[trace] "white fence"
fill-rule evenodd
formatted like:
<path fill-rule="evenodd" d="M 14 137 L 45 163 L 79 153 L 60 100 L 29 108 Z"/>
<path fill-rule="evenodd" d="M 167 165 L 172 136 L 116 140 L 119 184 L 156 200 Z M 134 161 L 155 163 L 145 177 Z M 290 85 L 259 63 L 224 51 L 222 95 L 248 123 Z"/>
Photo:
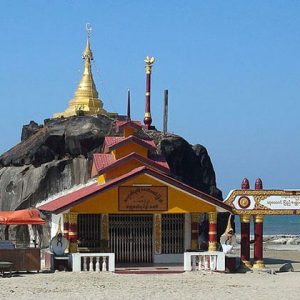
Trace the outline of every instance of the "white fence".
<path fill-rule="evenodd" d="M 220 271 L 224 272 L 225 270 L 225 254 L 222 252 L 214 251 L 210 251 L 212 252 L 185 252 L 184 255 L 184 271 L 209 270 L 212 271 Z"/>
<path fill-rule="evenodd" d="M 107 272 L 105 271 L 114 272 L 115 270 L 115 254 L 113 253 L 72 253 L 72 268 L 73 272 L 87 271 L 90 272 Z"/>

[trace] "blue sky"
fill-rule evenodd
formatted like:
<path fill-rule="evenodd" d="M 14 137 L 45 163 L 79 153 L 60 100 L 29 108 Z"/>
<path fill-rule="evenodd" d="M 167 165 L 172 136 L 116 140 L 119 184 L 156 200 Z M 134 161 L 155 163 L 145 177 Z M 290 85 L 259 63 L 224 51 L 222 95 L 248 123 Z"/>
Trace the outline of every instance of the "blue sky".
<path fill-rule="evenodd" d="M 93 71 L 97 88 L 107 110 L 125 114 L 127 87 L 132 89 L 132 114 L 135 119 L 143 119 L 145 78 L 143 58 L 147 55 L 156 56 L 152 80 L 152 108 L 153 122 L 158 129 L 162 128 L 163 89 L 169 89 L 169 130 L 184 137 L 192 144 L 199 143 L 207 147 L 216 171 L 218 185 L 226 195 L 230 189 L 238 188 L 242 179 L 248 177 L 252 186 L 257 177 L 261 177 L 266 188 L 300 188 L 300 141 L 299 137 L 300 119 L 300 1 L 223 1 L 75 1 L 4 1 L 0 2 L 1 53 L 0 60 L 0 99 L 2 106 L 2 116 L 0 120 L 0 153 L 4 152 L 19 142 L 22 125 L 34 120 L 40 123 L 54 113 L 63 111 L 72 97 L 82 74 L 82 62 L 81 55 L 86 41 L 85 24 L 90 21 L 93 28 L 91 42 L 95 60 Z"/>

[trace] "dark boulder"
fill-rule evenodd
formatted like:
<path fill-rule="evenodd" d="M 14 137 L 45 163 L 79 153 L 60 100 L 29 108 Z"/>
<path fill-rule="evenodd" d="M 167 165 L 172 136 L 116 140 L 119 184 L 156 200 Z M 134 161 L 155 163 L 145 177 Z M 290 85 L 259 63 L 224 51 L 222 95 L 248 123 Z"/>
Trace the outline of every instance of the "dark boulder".
<path fill-rule="evenodd" d="M 38 130 L 29 134 L 27 129 L 30 128 L 30 124 L 23 127 L 23 132 L 28 132 L 21 135 L 23 140 L 14 147 L 0 156 L 0 165 L 4 167 L 11 166 L 16 166 L 31 165 L 38 166 L 56 159 L 60 159 L 66 156 L 75 157 L 82 155 L 87 157 L 101 146 L 104 140 L 104 136 L 115 133 L 114 126 L 114 120 L 103 115 L 97 117 L 83 116 L 85 117 L 76 116 L 76 117 L 52 119 L 45 122 L 44 126 L 39 126 Z"/>
<path fill-rule="evenodd" d="M 193 187 L 222 200 L 222 193 L 216 186 L 216 182 L 214 169 L 207 151 L 205 147 L 199 144 L 192 146 L 186 140 L 179 136 L 172 134 L 164 134 L 158 131 L 149 131 L 147 134 L 153 138 L 158 146 L 159 151 L 165 156 L 171 170 L 173 177 Z"/>
<path fill-rule="evenodd" d="M 21 140 L 22 141 L 27 139 L 38 131 L 43 127 L 42 125 L 38 125 L 35 121 L 29 121 L 31 122 L 27 125 L 24 125 L 22 129 Z"/>

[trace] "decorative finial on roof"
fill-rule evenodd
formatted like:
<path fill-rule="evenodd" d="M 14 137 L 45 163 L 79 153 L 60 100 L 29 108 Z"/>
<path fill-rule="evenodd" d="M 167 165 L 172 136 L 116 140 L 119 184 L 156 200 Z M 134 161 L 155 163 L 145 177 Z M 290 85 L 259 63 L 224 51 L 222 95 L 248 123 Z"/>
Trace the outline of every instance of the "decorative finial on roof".
<path fill-rule="evenodd" d="M 83 53 L 82 58 L 85 60 L 93 60 L 93 56 L 90 46 L 90 37 L 92 29 L 91 25 L 92 24 L 88 23 L 86 25 L 87 38 L 87 42 L 86 47 Z"/>
<path fill-rule="evenodd" d="M 146 103 L 144 119 L 144 123 L 147 129 L 151 129 L 150 128 L 152 121 L 150 104 L 150 100 L 151 84 L 151 78 L 152 66 L 155 61 L 155 58 L 153 57 L 147 56 L 144 61 L 145 62 L 146 78 Z"/>
<path fill-rule="evenodd" d="M 91 24 L 90 23 L 86 23 L 86 30 L 88 39 L 89 39 L 91 34 L 92 28 Z"/>
<path fill-rule="evenodd" d="M 244 178 L 241 185 L 241 189 L 249 189 L 250 188 L 249 181 L 247 178 Z"/>
<path fill-rule="evenodd" d="M 256 190 L 260 190 L 263 189 L 263 184 L 261 179 L 259 178 L 257 178 L 255 182 L 255 188 Z"/>
<path fill-rule="evenodd" d="M 127 101 L 128 99 L 127 104 L 127 120 L 130 121 L 131 119 L 131 114 L 130 107 L 131 109 L 130 104 L 131 98 L 130 89 L 128 89 L 128 97 Z"/>
<path fill-rule="evenodd" d="M 145 61 L 144 59 L 145 64 L 146 74 L 151 74 L 152 68 L 153 63 L 155 62 L 155 58 L 154 57 L 146 56 Z"/>

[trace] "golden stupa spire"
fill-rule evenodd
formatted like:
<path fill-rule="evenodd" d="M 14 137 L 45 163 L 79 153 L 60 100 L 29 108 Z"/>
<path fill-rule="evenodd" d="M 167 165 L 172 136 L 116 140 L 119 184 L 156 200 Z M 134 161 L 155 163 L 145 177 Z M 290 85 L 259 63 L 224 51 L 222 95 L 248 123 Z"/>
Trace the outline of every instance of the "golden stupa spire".
<path fill-rule="evenodd" d="M 73 99 L 69 103 L 69 107 L 62 113 L 54 114 L 54 117 L 59 117 L 63 116 L 66 117 L 76 115 L 88 115 L 105 114 L 106 112 L 103 108 L 103 103 L 99 98 L 97 90 L 94 81 L 92 73 L 91 64 L 92 59 L 93 61 L 93 55 L 90 44 L 91 25 L 88 23 L 86 26 L 87 36 L 87 40 L 86 47 L 83 53 L 82 57 L 84 61 L 84 69 L 82 77 L 80 82 L 78 86 Z"/>

